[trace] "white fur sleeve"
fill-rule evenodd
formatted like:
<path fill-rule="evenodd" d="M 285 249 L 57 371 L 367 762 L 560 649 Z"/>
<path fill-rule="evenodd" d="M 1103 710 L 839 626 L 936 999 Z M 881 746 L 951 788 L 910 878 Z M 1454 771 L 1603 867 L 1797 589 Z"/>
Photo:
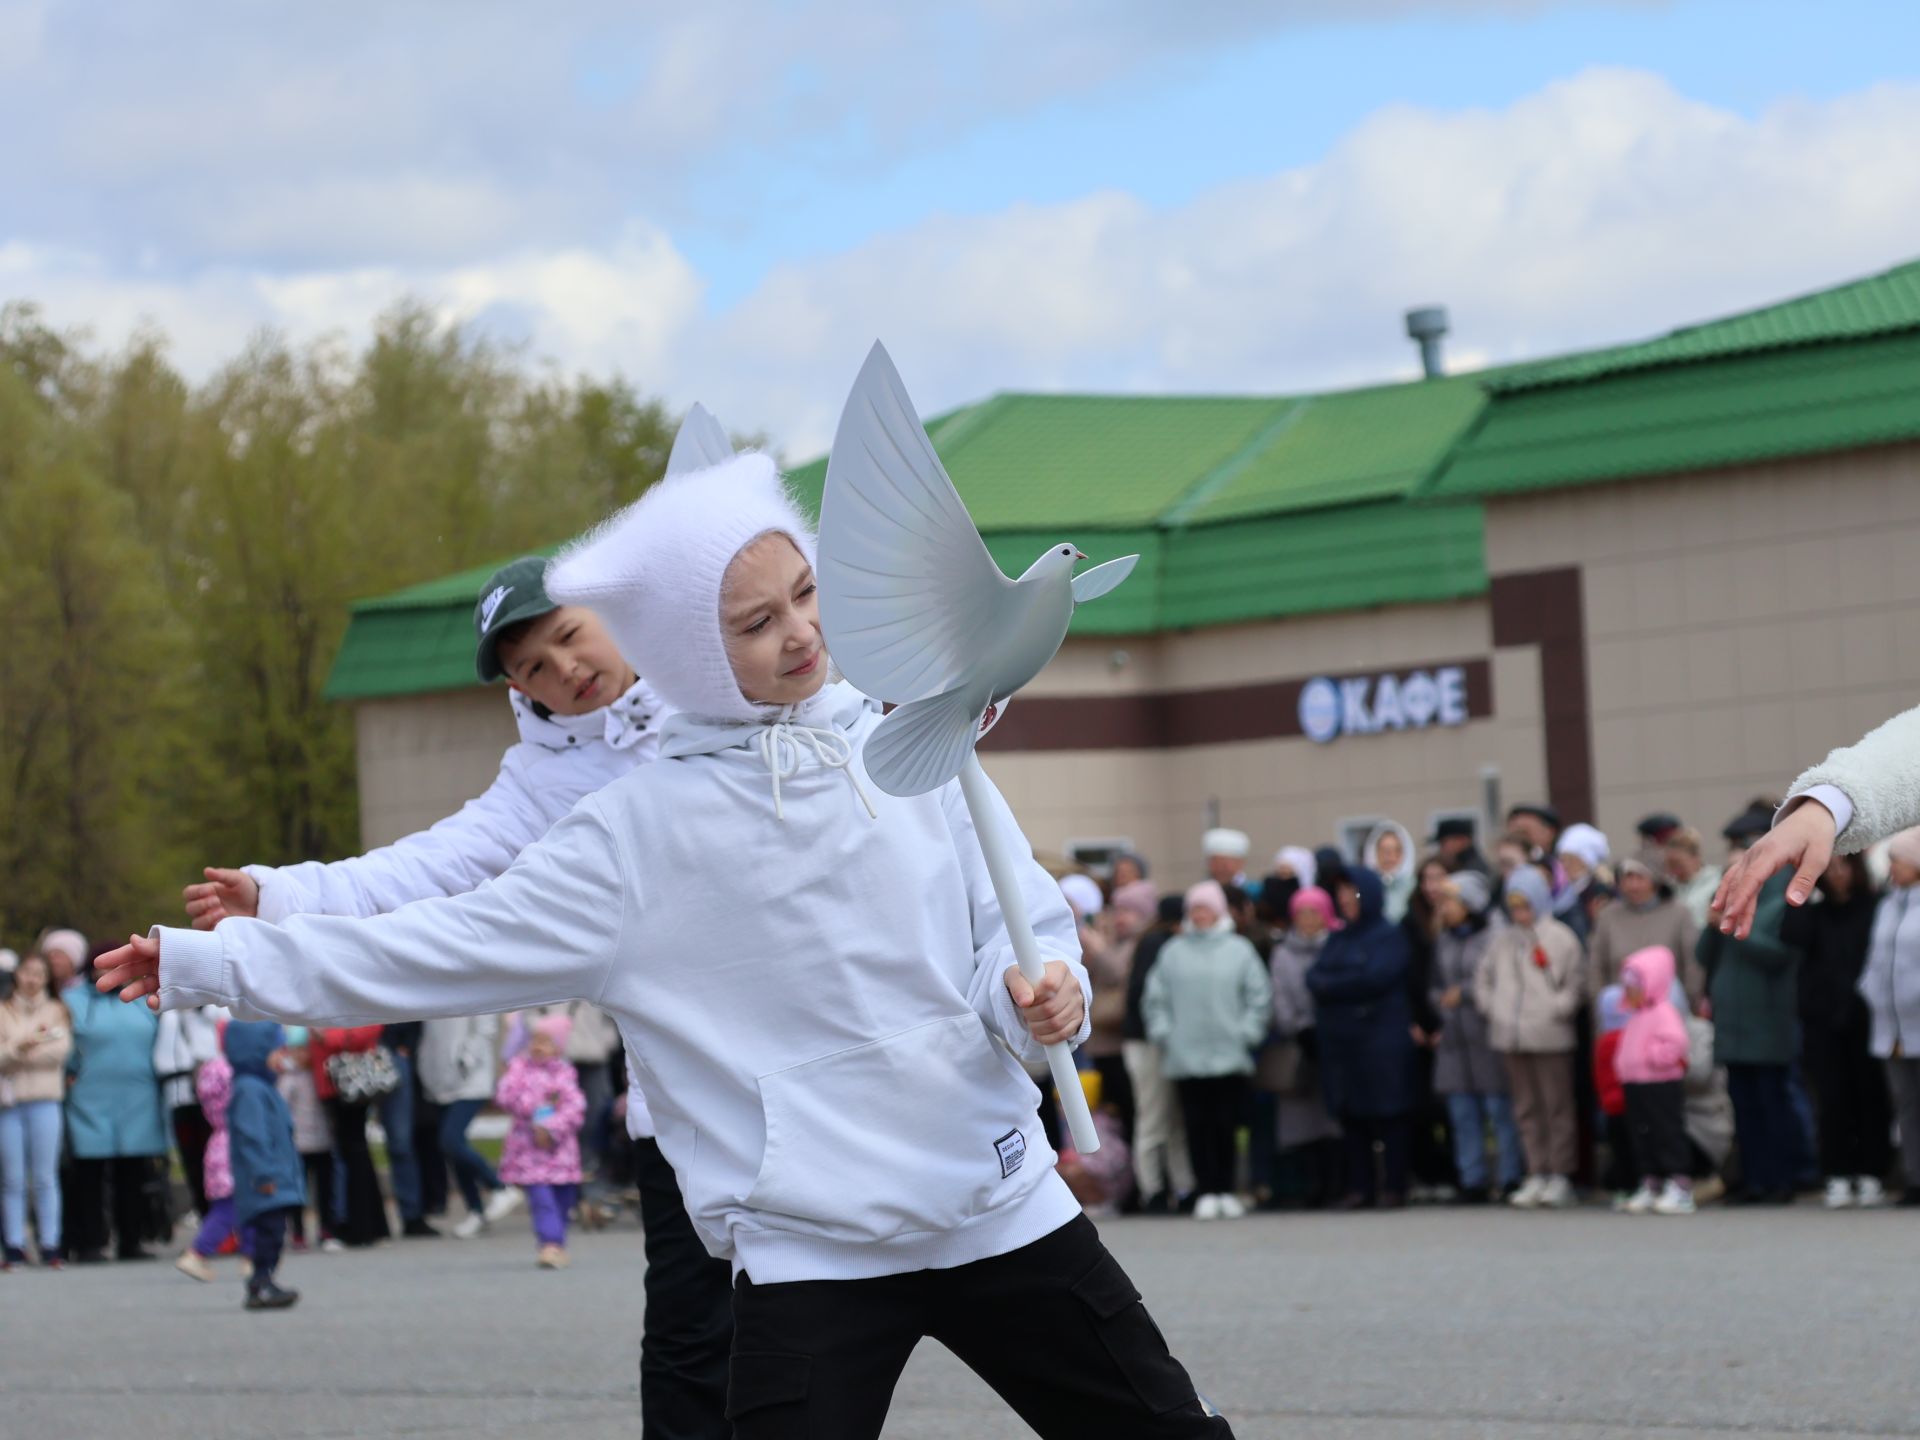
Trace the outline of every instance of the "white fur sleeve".
<path fill-rule="evenodd" d="M 1837 847 L 1842 853 L 1861 850 L 1887 836 L 1920 823 L 1920 711 L 1918 707 L 1890 719 L 1851 746 L 1834 750 L 1824 761 L 1808 770 L 1794 782 L 1789 795 L 1797 798 L 1822 785 L 1834 786 L 1852 803 L 1852 820 L 1839 835 Z"/>

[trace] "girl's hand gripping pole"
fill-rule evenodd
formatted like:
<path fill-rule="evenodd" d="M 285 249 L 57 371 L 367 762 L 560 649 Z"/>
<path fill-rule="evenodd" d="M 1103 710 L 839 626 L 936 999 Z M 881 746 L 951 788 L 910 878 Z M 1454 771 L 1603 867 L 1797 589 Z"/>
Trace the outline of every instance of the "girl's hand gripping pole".
<path fill-rule="evenodd" d="M 1038 986 L 1045 978 L 1045 968 L 1026 908 L 1015 859 L 997 822 L 997 812 L 991 800 L 987 779 L 975 754 L 969 753 L 958 777 L 1020 971 L 1029 982 Z M 1046 1054 L 1061 1108 L 1076 1149 L 1082 1153 L 1098 1151 L 1100 1143 L 1068 1043 L 1060 1042 L 1046 1046 Z"/>

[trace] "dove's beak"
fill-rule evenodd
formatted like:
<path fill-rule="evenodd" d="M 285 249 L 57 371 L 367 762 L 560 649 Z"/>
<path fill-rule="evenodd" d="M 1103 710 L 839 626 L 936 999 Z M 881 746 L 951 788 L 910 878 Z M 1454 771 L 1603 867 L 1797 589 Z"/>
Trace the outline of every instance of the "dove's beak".
<path fill-rule="evenodd" d="M 1089 557 L 1085 554 L 1076 550 L 1075 555 L 1075 559 L 1082 561 L 1089 559 Z"/>

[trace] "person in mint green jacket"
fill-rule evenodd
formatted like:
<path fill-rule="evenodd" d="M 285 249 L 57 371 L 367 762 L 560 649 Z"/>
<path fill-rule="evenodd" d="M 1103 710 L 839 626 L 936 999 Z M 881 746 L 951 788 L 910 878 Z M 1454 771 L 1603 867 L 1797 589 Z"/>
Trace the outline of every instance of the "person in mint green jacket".
<path fill-rule="evenodd" d="M 1145 987 L 1144 1010 L 1148 1038 L 1163 1050 L 1165 1074 L 1177 1084 L 1199 1195 L 1194 1212 L 1198 1219 L 1238 1218 L 1246 1212 L 1234 1189 L 1237 1133 L 1256 1050 L 1269 1033 L 1272 981 L 1254 946 L 1235 931 L 1222 886 L 1207 880 L 1186 892 L 1186 924 L 1164 946 Z"/>

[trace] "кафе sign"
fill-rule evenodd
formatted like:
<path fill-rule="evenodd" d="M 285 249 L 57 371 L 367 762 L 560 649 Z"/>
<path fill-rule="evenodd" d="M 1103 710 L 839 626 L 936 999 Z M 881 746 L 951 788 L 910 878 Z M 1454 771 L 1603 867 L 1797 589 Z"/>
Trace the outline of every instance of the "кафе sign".
<path fill-rule="evenodd" d="M 998 751 L 1052 751 L 1147 750 L 1306 737 L 1323 744 L 1343 734 L 1370 735 L 1457 726 L 1493 715 L 1491 665 L 1486 658 L 1435 661 L 1360 673 L 1335 673 L 1194 689 L 1097 695 L 1021 696 L 983 743 Z"/>
<path fill-rule="evenodd" d="M 1317 743 L 1328 743 L 1343 735 L 1369 735 L 1389 732 L 1464 725 L 1470 717 L 1467 672 L 1465 665 L 1442 665 L 1428 669 L 1342 677 L 1319 676 L 1306 681 L 1300 689 L 1297 712 L 1301 733 Z"/>

